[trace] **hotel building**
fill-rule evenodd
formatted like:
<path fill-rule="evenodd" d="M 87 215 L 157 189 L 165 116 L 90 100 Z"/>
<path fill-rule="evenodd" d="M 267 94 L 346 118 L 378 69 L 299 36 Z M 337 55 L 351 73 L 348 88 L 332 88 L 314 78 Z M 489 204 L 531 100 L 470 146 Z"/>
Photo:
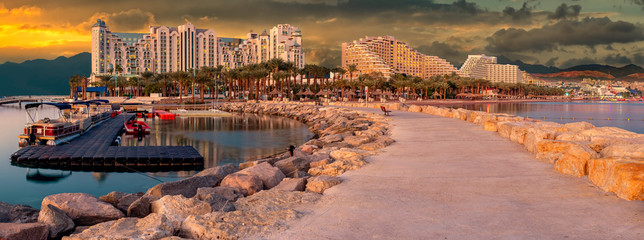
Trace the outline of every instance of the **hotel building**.
<path fill-rule="evenodd" d="M 385 77 L 389 77 L 396 73 L 398 73 L 425 78 L 428 78 L 434 75 L 450 74 L 457 71 L 455 67 L 445 60 L 435 56 L 430 56 L 420 53 L 407 45 L 407 44 L 390 36 L 372 37 L 368 37 L 342 44 L 342 67 L 346 69 L 350 64 L 355 64 L 358 72 L 353 74 L 354 77 L 373 72 L 381 72 Z M 350 76 L 347 72 L 346 76 Z"/>
<path fill-rule="evenodd" d="M 99 19 L 92 27 L 91 49 L 92 53 L 92 74 L 97 75 L 108 74 L 111 70 L 115 72 L 116 66 L 121 66 L 123 74 L 139 74 L 145 71 L 149 71 L 159 73 L 181 71 L 207 66 L 212 67 L 222 65 L 227 68 L 235 68 L 254 63 L 263 62 L 273 58 L 280 58 L 287 62 L 292 62 L 298 67 L 303 67 L 305 63 L 304 53 L 302 49 L 302 36 L 300 30 L 287 24 L 281 24 L 274 27 L 270 30 L 270 35 L 265 32 L 261 36 L 251 32 L 247 35 L 247 39 L 219 38 L 213 29 L 198 29 L 193 24 L 189 23 L 176 27 L 156 26 L 149 26 L 149 33 L 123 33 L 111 32 L 104 21 Z"/>
<path fill-rule="evenodd" d="M 523 77 L 524 75 L 517 65 L 501 64 L 497 64 L 497 58 L 482 54 L 480 55 L 469 55 L 468 58 L 458 71 L 459 76 L 472 78 L 489 80 L 491 82 L 520 83 L 523 82 Z"/>

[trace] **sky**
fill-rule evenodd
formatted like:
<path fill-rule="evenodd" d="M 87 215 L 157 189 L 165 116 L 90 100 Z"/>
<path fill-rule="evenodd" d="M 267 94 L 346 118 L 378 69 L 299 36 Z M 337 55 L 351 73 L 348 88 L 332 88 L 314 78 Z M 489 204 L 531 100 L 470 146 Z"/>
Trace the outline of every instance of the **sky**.
<path fill-rule="evenodd" d="M 621 66 L 628 64 L 644 65 L 644 0 L 567 0 L 557 1 L 535 0 L 278 0 L 185 0 L 181 1 L 171 0 L 59 0 L 53 1 L 31 0 L 5 0 L 0 3 L 0 64 L 7 61 L 18 62 L 38 58 L 51 59 L 90 51 L 90 30 L 97 18 L 104 20 L 112 32 L 147 32 L 150 25 L 179 26 L 189 21 L 199 28 L 215 29 L 219 37 L 244 37 L 249 30 L 257 32 L 285 23 L 299 27 L 302 31 L 307 63 L 321 64 L 329 67 L 341 64 L 341 43 L 353 41 L 365 36 L 391 35 L 423 53 L 443 57 L 458 66 L 463 63 L 469 54 L 503 55 L 513 60 L 519 59 L 527 63 L 567 68 L 571 66 L 594 63 Z"/>

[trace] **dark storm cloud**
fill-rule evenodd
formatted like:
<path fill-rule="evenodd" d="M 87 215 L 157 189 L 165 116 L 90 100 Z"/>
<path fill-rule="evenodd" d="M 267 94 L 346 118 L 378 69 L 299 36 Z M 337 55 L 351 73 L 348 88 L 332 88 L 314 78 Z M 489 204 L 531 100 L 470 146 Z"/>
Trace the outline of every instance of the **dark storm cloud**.
<path fill-rule="evenodd" d="M 416 48 L 420 52 L 428 55 L 439 56 L 447 60 L 455 65 L 459 65 L 464 62 L 467 57 L 467 53 L 459 48 L 457 45 L 454 45 L 436 41 L 435 41 L 430 45 L 422 45 Z"/>
<path fill-rule="evenodd" d="M 502 11 L 504 16 L 508 16 L 512 18 L 512 20 L 517 21 L 519 21 L 529 19 L 532 17 L 532 8 L 527 6 L 527 2 L 524 2 L 522 8 L 518 9 L 516 9 L 510 6 L 508 6 Z"/>
<path fill-rule="evenodd" d="M 629 58 L 620 54 L 617 54 L 613 55 L 607 55 L 603 60 L 606 64 L 610 65 L 621 66 L 631 64 L 633 61 Z"/>
<path fill-rule="evenodd" d="M 330 68 L 336 67 L 341 65 L 341 51 L 339 48 L 326 46 L 320 46 L 320 47 L 304 49 L 306 53 L 306 58 L 313 58 L 319 61 L 317 64 L 323 66 Z"/>
<path fill-rule="evenodd" d="M 129 9 L 131 10 L 122 11 L 114 13 L 100 13 L 94 14 L 93 18 L 99 18 L 108 23 L 111 29 L 115 31 L 138 31 L 146 28 L 151 25 L 155 25 L 155 19 L 153 14 L 149 12 L 145 12 L 139 9 Z M 91 22 L 92 25 L 95 22 Z"/>
<path fill-rule="evenodd" d="M 592 47 L 600 44 L 623 43 L 630 43 L 644 40 L 644 31 L 642 27 L 628 22 L 620 21 L 614 22 L 607 17 L 603 18 L 586 18 L 580 21 L 563 20 L 553 25 L 546 25 L 540 28 L 528 30 L 512 28 L 499 30 L 487 39 L 489 45 L 485 48 L 491 52 L 500 53 L 518 51 L 531 51 L 535 52 L 556 50 L 560 46 L 567 46 L 578 45 Z"/>
<path fill-rule="evenodd" d="M 581 11 L 582 7 L 579 5 L 574 5 L 568 6 L 567 4 L 563 3 L 562 3 L 554 12 L 548 15 L 548 19 L 558 20 L 563 19 L 574 19 L 578 17 Z"/>
<path fill-rule="evenodd" d="M 644 54 L 642 53 L 635 53 L 637 54 L 633 54 L 633 63 L 637 65 L 641 65 L 640 66 L 644 65 Z"/>
<path fill-rule="evenodd" d="M 583 57 L 585 58 L 574 58 L 563 62 L 560 67 L 564 69 L 567 68 L 569 68 L 575 66 L 582 65 L 593 64 L 597 63 L 597 61 L 588 57 Z"/>
<path fill-rule="evenodd" d="M 559 57 L 555 57 L 551 58 L 543 65 L 548 66 L 556 66 L 556 64 L 559 59 Z"/>

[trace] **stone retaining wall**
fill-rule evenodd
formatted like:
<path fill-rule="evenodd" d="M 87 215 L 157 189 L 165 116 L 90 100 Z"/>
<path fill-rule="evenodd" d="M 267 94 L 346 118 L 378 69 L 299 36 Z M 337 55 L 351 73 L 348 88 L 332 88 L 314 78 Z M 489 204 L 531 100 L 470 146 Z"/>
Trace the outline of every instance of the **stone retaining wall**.
<path fill-rule="evenodd" d="M 376 108 L 384 106 L 389 110 L 397 110 L 423 113 L 464 120 L 478 125 L 489 131 L 495 131 L 501 136 L 523 145 L 530 152 L 536 154 L 537 159 L 552 164 L 555 171 L 577 177 L 587 176 L 592 183 L 605 191 L 613 192 L 620 198 L 628 200 L 644 200 L 644 134 L 640 134 L 613 127 L 596 127 L 586 122 L 579 122 L 563 124 L 536 120 L 507 114 L 489 113 L 477 111 L 430 106 L 407 105 L 402 103 L 343 103 L 339 102 L 332 104 L 342 106 Z"/>
<path fill-rule="evenodd" d="M 387 137 L 389 126 L 383 116 L 342 108 L 313 106 L 304 104 L 223 103 L 217 106 L 224 111 L 278 115 L 295 119 L 307 124 L 317 136 L 295 149 L 294 156 L 286 155 L 243 163 L 238 167 L 231 164 L 206 169 L 192 177 L 174 182 L 161 183 L 145 192 L 132 194 L 116 192 L 98 198 L 82 193 L 64 193 L 47 196 L 43 201 L 37 222 L 34 217 L 21 223 L 0 223 L 0 239 L 44 239 L 48 238 L 77 239 L 181 239 L 176 236 L 194 239 L 238 239 L 269 231 L 286 229 L 285 221 L 300 217 L 303 213 L 295 210 L 298 205 L 314 202 L 329 188 L 341 183 L 342 179 L 337 176 L 347 171 L 357 169 L 366 164 L 365 157 L 392 143 L 392 139 Z"/>

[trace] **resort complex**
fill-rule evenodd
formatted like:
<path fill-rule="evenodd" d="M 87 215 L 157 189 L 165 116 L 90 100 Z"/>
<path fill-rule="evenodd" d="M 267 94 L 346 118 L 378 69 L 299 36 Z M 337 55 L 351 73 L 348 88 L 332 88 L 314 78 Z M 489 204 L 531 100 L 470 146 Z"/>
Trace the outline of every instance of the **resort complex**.
<path fill-rule="evenodd" d="M 491 82 L 520 83 L 524 82 L 523 77 L 526 73 L 521 71 L 517 65 L 503 64 L 497 64 L 497 58 L 483 55 L 469 55 L 467 60 L 459 70 L 458 74 L 463 77 L 488 80 Z"/>
<path fill-rule="evenodd" d="M 424 78 L 428 78 L 434 75 L 439 75 L 450 74 L 457 71 L 455 67 L 445 60 L 435 56 L 425 55 L 410 47 L 406 43 L 396 39 L 392 36 L 368 37 L 342 44 L 342 67 L 346 68 L 354 63 L 359 74 L 366 74 L 374 72 L 379 72 L 388 77 L 396 73 L 404 74 Z"/>
<path fill-rule="evenodd" d="M 156 26 L 149 26 L 149 33 L 123 33 L 111 32 L 105 22 L 99 19 L 92 27 L 91 49 L 92 57 L 92 74 L 99 75 L 113 73 L 117 73 L 137 75 L 147 71 L 159 73 L 182 71 L 204 67 L 213 67 L 221 65 L 227 68 L 236 68 L 250 64 L 264 62 L 274 58 L 279 58 L 287 62 L 291 62 L 299 68 L 304 67 L 305 59 L 302 49 L 302 36 L 299 28 L 284 24 L 277 25 L 268 32 L 265 31 L 261 34 L 250 32 L 245 39 L 220 38 L 213 29 L 199 29 L 189 22 L 178 27 Z"/>

